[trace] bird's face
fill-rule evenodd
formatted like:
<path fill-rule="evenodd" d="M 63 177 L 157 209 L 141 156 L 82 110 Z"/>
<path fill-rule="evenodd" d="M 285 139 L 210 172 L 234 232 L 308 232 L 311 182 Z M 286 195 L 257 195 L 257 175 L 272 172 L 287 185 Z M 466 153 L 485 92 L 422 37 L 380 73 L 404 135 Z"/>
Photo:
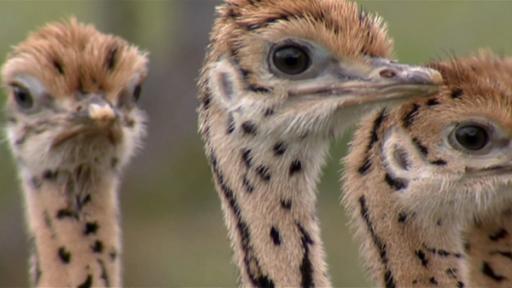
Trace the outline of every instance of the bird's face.
<path fill-rule="evenodd" d="M 420 205 L 430 202 L 429 209 L 433 211 L 450 206 L 455 212 L 467 207 L 467 214 L 495 211 L 497 206 L 509 204 L 512 200 L 512 60 L 485 55 L 433 65 L 442 72 L 447 85 L 442 92 L 430 99 L 407 104 L 401 107 L 396 120 L 402 127 L 390 130 L 382 147 L 387 164 L 396 176 L 410 181 L 412 194 L 403 196 Z"/>
<path fill-rule="evenodd" d="M 215 46 L 226 46 L 225 54 L 215 50 L 211 54 L 219 53 L 218 58 L 207 66 L 208 87 L 215 102 L 220 103 L 223 110 L 231 114 L 235 122 L 272 116 L 265 131 L 275 131 L 280 134 L 290 133 L 294 135 L 315 134 L 327 135 L 342 130 L 351 119 L 356 119 L 361 109 L 414 96 L 424 96 L 435 92 L 442 79 L 439 73 L 431 69 L 400 64 L 387 59 L 391 49 L 391 42 L 387 37 L 385 28 L 377 17 L 362 12 L 352 3 L 341 1 L 263 1 L 253 7 L 249 4 L 240 12 L 233 6 L 224 6 L 225 19 L 216 25 L 224 25 L 219 33 L 228 33 L 213 36 Z"/>
<path fill-rule="evenodd" d="M 7 106 L 7 133 L 10 145 L 19 163 L 33 169 L 59 169 L 84 164 L 118 168 L 126 163 L 139 145 L 144 132 L 145 116 L 137 106 L 137 102 L 141 95 L 141 87 L 146 74 L 146 60 L 144 55 L 121 40 L 101 34 L 90 27 L 72 22 L 47 26 L 18 46 L 3 68 L 3 81 L 8 95 Z M 42 40 L 38 36 L 57 30 L 67 39 L 59 39 L 57 34 Z M 34 44 L 45 40 L 47 51 L 38 54 Z M 86 38 L 86 46 L 79 45 L 79 37 L 72 38 L 72 35 Z M 59 54 L 53 54 L 54 50 L 59 50 Z"/>

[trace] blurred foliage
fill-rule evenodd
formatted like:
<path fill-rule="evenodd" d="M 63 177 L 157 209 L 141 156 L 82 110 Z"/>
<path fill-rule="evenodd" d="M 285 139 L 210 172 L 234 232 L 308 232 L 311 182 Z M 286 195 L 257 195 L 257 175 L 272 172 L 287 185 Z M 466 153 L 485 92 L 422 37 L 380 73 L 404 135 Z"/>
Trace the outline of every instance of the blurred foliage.
<path fill-rule="evenodd" d="M 118 34 L 151 52 L 151 70 L 142 104 L 151 119 L 146 147 L 135 160 L 127 172 L 122 194 L 124 239 L 125 283 L 130 286 L 236 286 L 237 273 L 231 259 L 231 252 L 217 196 L 214 191 L 208 166 L 203 154 L 200 140 L 196 133 L 194 82 L 203 57 L 214 12 L 213 7 L 220 1 L 198 0 L 139 1 L 12 1 L 0 0 L 0 55 L 6 55 L 11 47 L 25 38 L 27 33 L 49 21 L 65 19 L 74 14 L 82 21 L 93 23 L 102 31 Z M 359 1 L 367 10 L 377 12 L 389 23 L 390 33 L 396 40 L 396 56 L 403 62 L 416 63 L 468 53 L 484 46 L 503 54 L 512 54 L 510 12 L 512 8 L 512 1 L 375 1 Z M 321 183 L 318 204 L 331 275 L 336 286 L 369 286 L 357 256 L 357 246 L 346 227 L 345 213 L 339 204 L 339 189 L 340 159 L 346 152 L 348 137 L 333 144 L 331 156 Z M 0 286 L 27 286 L 27 247 L 24 232 L 23 202 L 18 187 L 15 169 L 4 140 L 0 140 L 0 253 Z"/>

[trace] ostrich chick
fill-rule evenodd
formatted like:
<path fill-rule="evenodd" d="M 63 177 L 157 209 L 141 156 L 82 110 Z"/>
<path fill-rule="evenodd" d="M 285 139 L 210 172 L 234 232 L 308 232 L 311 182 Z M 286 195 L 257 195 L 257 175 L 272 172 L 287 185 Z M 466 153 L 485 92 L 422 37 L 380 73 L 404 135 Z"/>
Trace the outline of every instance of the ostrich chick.
<path fill-rule="evenodd" d="M 475 56 L 437 63 L 430 66 L 441 72 L 446 83 L 438 94 L 428 99 L 418 99 L 391 110 L 381 110 L 365 120 L 355 135 L 351 151 L 346 159 L 346 171 L 344 187 L 344 203 L 352 213 L 359 240 L 363 242 L 363 253 L 375 281 L 382 287 L 473 287 L 464 249 L 466 231 L 474 231 L 475 219 L 491 219 L 510 206 L 512 199 L 510 191 L 512 183 L 512 59 L 501 59 L 486 51 Z M 488 263 L 484 262 L 480 274 L 490 281 L 477 283 L 474 287 L 491 287 L 489 283 L 499 276 Z"/>
<path fill-rule="evenodd" d="M 68 22 L 49 24 L 31 35 L 10 54 L 2 70 L 2 80 L 8 95 L 7 104 L 7 131 L 10 147 L 18 165 L 25 201 L 29 231 L 33 244 L 31 277 L 35 285 L 60 287 L 121 286 L 120 252 L 121 248 L 117 191 L 122 170 L 140 143 L 144 132 L 144 115 L 137 107 L 136 103 L 140 96 L 142 83 L 147 73 L 147 59 L 145 54 L 118 37 L 102 34 L 91 26 L 80 24 L 73 18 Z"/>
<path fill-rule="evenodd" d="M 402 65 L 386 59 L 390 56 L 392 45 L 380 18 L 360 11 L 355 3 L 337 0 L 229 0 L 218 8 L 218 16 L 213 29 L 209 51 L 199 84 L 200 89 L 199 126 L 211 165 L 237 263 L 241 272 L 242 286 L 274 287 L 327 287 L 329 283 L 316 211 L 316 187 L 329 145 L 329 140 L 339 135 L 368 106 L 396 101 L 413 95 L 424 96 L 435 92 L 441 79 L 439 73 L 430 69 Z"/>

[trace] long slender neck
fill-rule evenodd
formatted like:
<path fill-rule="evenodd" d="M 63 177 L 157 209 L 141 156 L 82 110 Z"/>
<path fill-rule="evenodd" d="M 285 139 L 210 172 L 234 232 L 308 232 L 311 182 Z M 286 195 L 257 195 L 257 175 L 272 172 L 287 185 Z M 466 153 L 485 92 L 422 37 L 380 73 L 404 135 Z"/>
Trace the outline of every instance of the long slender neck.
<path fill-rule="evenodd" d="M 27 211 L 29 231 L 32 237 L 34 248 L 32 259 L 32 276 L 35 285 L 41 287 L 70 287 L 117 286 L 121 285 L 120 261 L 119 256 L 121 248 L 117 193 L 117 175 L 112 171 L 96 171 L 85 165 L 80 165 L 73 169 L 67 170 L 49 170 L 37 173 L 22 172 L 22 178 Z"/>
<path fill-rule="evenodd" d="M 311 141 L 304 137 L 293 139 L 277 139 L 265 134 L 254 122 L 235 123 L 229 116 L 213 118 L 202 127 L 205 140 L 213 171 L 217 189 L 221 199 L 226 223 L 241 275 L 242 286 L 273 287 L 325 287 L 330 286 L 315 206 L 316 202 L 315 189 L 329 141 Z"/>
<path fill-rule="evenodd" d="M 346 160 L 346 173 L 344 185 L 344 203 L 352 213 L 358 238 L 364 243 L 363 255 L 375 281 L 382 287 L 464 287 L 461 272 L 463 257 L 463 245 L 459 229 L 450 223 L 450 219 L 436 219 L 430 222 L 431 215 L 426 215 L 425 211 L 416 210 L 406 205 L 402 198 L 413 189 L 407 179 L 397 178 L 383 162 L 382 143 L 387 116 L 383 109 L 369 121 L 356 134 L 351 151 Z"/>

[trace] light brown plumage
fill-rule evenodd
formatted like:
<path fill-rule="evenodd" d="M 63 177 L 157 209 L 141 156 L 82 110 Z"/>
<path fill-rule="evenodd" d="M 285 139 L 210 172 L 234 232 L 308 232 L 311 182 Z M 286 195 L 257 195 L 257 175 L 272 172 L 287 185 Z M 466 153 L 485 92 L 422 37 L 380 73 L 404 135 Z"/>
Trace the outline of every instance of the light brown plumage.
<path fill-rule="evenodd" d="M 441 76 L 430 70 L 402 65 L 385 59 L 390 56 L 392 45 L 380 18 L 359 10 L 355 3 L 335 0 L 263 0 L 259 1 L 231 0 L 218 8 L 218 17 L 213 28 L 209 50 L 199 83 L 200 94 L 199 127 L 211 165 L 233 247 L 243 286 L 323 287 L 330 286 L 316 212 L 316 187 L 331 138 L 339 135 L 369 105 L 392 101 L 415 94 L 425 95 L 433 92 Z"/>
<path fill-rule="evenodd" d="M 122 170 L 140 144 L 144 131 L 145 116 L 136 106 L 142 83 L 147 73 L 147 59 L 145 54 L 118 37 L 102 34 L 91 26 L 78 23 L 74 18 L 67 22 L 51 23 L 32 34 L 23 42 L 14 48 L 2 69 L 2 82 L 7 94 L 7 133 L 10 146 L 17 163 L 24 194 L 29 234 L 33 245 L 31 274 L 34 285 L 59 287 L 121 286 L 121 246 L 117 192 Z"/>
<path fill-rule="evenodd" d="M 510 184 L 512 180 L 511 152 L 512 136 L 512 60 L 499 58 L 488 52 L 483 52 L 475 56 L 432 64 L 444 76 L 445 84 L 440 93 L 428 99 L 417 99 L 393 109 L 382 110 L 365 119 L 355 134 L 350 153 L 345 160 L 346 168 L 344 179 L 344 203 L 352 214 L 358 239 L 363 242 L 362 252 L 374 280 L 379 286 L 392 287 L 469 287 L 494 286 L 497 282 L 492 276 L 492 267 L 474 269 L 474 254 L 464 250 L 465 236 L 468 232 L 476 234 L 481 233 L 475 227 L 475 219 L 494 219 L 511 204 Z M 488 279 L 483 282 L 476 282 L 473 278 Z M 469 270 L 481 276 L 468 275 Z"/>

